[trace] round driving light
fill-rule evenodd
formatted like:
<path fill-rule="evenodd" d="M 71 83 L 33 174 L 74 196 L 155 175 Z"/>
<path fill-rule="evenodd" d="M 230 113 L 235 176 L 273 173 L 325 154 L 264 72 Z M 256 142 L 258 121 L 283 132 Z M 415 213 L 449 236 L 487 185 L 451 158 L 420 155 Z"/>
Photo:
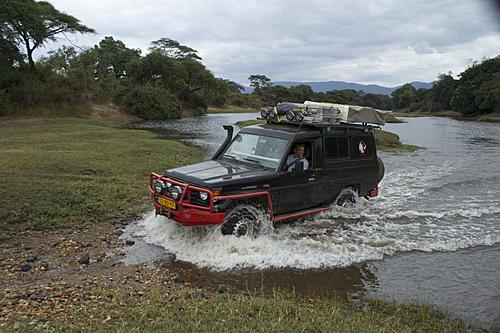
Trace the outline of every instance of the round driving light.
<path fill-rule="evenodd" d="M 299 121 L 300 122 L 304 119 L 304 115 L 300 112 L 297 112 L 295 115 L 295 120 Z"/>
<path fill-rule="evenodd" d="M 153 187 L 155 192 L 157 193 L 161 193 L 161 192 L 165 186 L 165 183 L 163 181 L 156 179 L 154 180 L 153 181 Z"/>
<path fill-rule="evenodd" d="M 199 195 L 200 199 L 204 201 L 208 199 L 208 193 L 206 192 L 200 192 Z"/>
<path fill-rule="evenodd" d="M 265 119 L 269 116 L 269 113 L 267 109 L 262 109 L 261 112 L 261 117 Z"/>
<path fill-rule="evenodd" d="M 275 120 L 277 119 L 277 113 L 273 112 L 272 110 L 269 114 L 269 118 Z"/>
<path fill-rule="evenodd" d="M 173 199 L 177 200 L 180 196 L 182 192 L 182 188 L 179 186 L 171 186 L 170 189 L 171 195 Z"/>
<path fill-rule="evenodd" d="M 292 111 L 288 111 L 286 115 L 286 119 L 289 121 L 293 121 L 293 120 L 295 116 L 293 112 Z"/>

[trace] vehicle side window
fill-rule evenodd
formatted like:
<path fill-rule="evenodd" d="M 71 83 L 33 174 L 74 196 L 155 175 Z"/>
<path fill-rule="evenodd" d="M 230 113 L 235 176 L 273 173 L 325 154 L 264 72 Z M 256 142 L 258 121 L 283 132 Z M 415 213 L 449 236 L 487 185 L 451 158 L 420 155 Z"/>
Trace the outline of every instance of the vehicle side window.
<path fill-rule="evenodd" d="M 347 137 L 339 136 L 341 137 L 325 137 L 325 159 L 341 159 L 349 157 L 349 143 Z"/>
<path fill-rule="evenodd" d="M 362 136 L 353 136 L 351 139 L 351 148 L 352 146 L 351 156 L 353 159 L 357 159 L 368 158 L 373 157 L 374 152 L 373 141 L 369 136 L 364 135 Z"/>
<path fill-rule="evenodd" d="M 337 138 L 335 137 L 326 137 L 325 140 L 325 157 L 328 158 L 337 158 L 338 154 Z"/>
<path fill-rule="evenodd" d="M 349 156 L 349 148 L 348 141 L 347 137 L 340 137 L 338 138 L 339 154 L 339 158 L 348 158 Z"/>

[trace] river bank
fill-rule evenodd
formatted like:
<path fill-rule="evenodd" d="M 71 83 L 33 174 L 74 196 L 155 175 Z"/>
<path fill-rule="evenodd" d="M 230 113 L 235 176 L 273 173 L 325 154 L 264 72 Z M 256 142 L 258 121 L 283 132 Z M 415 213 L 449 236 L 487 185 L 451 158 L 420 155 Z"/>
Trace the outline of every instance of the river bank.
<path fill-rule="evenodd" d="M 496 123 L 500 123 L 500 113 L 496 113 L 480 115 L 469 117 L 465 117 L 460 114 L 456 112 L 451 111 L 429 112 L 424 112 L 416 111 L 412 112 L 408 111 L 394 111 L 392 114 L 396 117 L 446 117 L 451 118 L 457 120 L 466 121 L 489 122 Z"/>
<path fill-rule="evenodd" d="M 402 123 L 406 122 L 398 117 L 446 117 L 458 120 L 467 121 L 489 122 L 498 123 L 500 122 L 500 113 L 494 113 L 469 117 L 465 117 L 455 112 L 451 111 L 429 112 L 423 112 L 417 111 L 411 112 L 407 110 L 399 110 L 386 114 L 386 123 Z M 234 113 L 248 113 L 257 112 L 260 110 L 245 107 L 229 106 L 225 106 L 223 107 L 208 107 L 207 114 Z"/>
<path fill-rule="evenodd" d="M 142 331 L 167 329 L 171 331 L 200 330 L 218 331 L 238 329 L 261 331 L 286 329 L 296 331 L 305 329 L 351 331 L 411 331 L 421 329 L 438 332 L 466 332 L 468 324 L 450 318 L 439 311 L 420 305 L 400 305 L 384 301 L 295 296 L 284 293 L 267 296 L 230 290 L 224 283 L 194 286 L 184 280 L 182 273 L 172 269 L 167 260 L 159 260 L 145 264 L 124 265 L 121 260 L 127 247 L 134 245 L 121 238 L 122 228 L 149 209 L 148 194 L 146 188 L 148 173 L 201 160 L 200 150 L 173 140 L 157 140 L 152 132 L 120 128 L 124 123 L 107 120 L 60 119 L 12 119 L 0 122 L 0 177 L 0 226 L 2 233 L 0 263 L 0 314 L 0 330 L 9 331 L 43 330 L 82 331 L 137 330 Z"/>

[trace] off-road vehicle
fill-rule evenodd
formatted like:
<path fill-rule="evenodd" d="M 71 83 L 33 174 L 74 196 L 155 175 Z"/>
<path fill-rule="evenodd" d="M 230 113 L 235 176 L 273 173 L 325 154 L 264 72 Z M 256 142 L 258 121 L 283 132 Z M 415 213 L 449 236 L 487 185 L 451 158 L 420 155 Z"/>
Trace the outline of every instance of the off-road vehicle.
<path fill-rule="evenodd" d="M 187 226 L 221 224 L 221 233 L 238 235 L 255 234 L 259 232 L 261 215 L 266 215 L 274 223 L 297 218 L 331 209 L 332 204 L 343 205 L 357 201 L 357 197 L 371 198 L 378 195 L 378 184 L 384 176 L 384 166 L 377 154 L 373 132 L 374 127 L 367 122 L 383 124 L 383 113 L 375 109 L 324 103 L 304 102 L 286 110 L 301 112 L 301 121 L 268 119 L 266 123 L 242 128 L 233 138 L 234 127 L 230 125 L 223 125 L 228 137 L 208 161 L 168 170 L 162 175 L 151 173 L 149 189 L 155 212 Z M 297 144 L 304 148 L 303 158 L 307 160 L 308 167 L 304 171 L 304 160 L 296 159 L 292 168 L 287 163 Z M 353 121 L 362 122 L 354 125 Z"/>

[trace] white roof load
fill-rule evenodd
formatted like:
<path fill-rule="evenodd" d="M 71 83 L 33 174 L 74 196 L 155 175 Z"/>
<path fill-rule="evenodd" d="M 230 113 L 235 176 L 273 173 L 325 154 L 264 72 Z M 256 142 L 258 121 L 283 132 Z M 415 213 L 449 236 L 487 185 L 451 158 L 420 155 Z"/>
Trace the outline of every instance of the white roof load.
<path fill-rule="evenodd" d="M 305 101 L 304 104 L 310 112 L 320 109 L 324 110 L 327 109 L 334 111 L 336 119 L 343 123 L 368 123 L 380 125 L 385 125 L 385 114 L 388 112 L 369 107 L 361 106 L 330 103 L 307 101 Z"/>

